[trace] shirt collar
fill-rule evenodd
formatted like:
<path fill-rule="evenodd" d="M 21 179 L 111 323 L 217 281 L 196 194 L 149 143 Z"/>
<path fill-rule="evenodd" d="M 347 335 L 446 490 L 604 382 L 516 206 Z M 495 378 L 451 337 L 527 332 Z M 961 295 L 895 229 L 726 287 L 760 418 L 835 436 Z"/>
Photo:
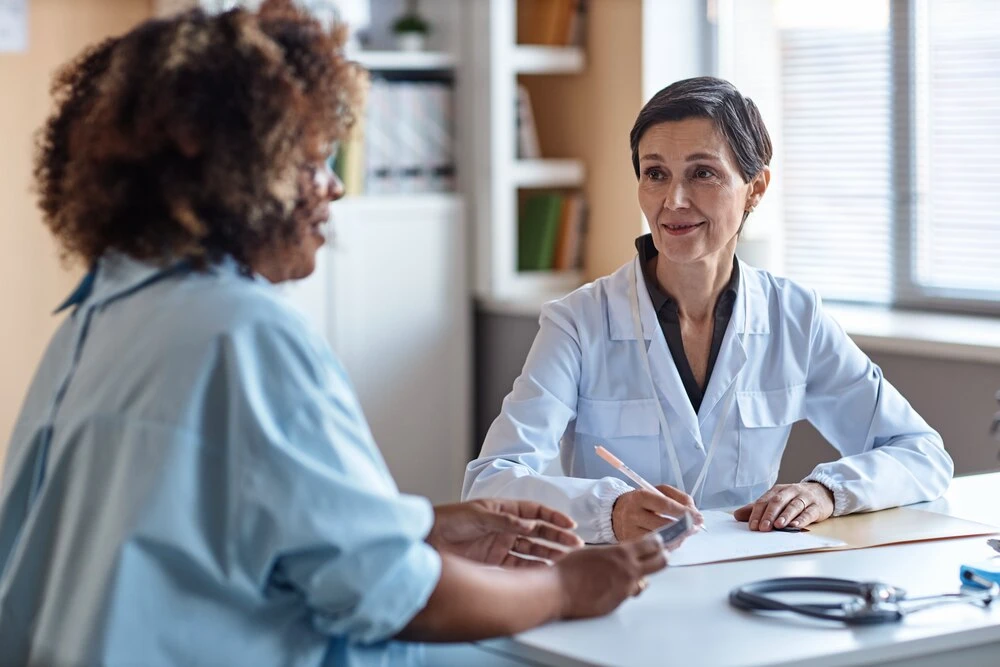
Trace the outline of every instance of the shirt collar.
<path fill-rule="evenodd" d="M 87 299 L 91 292 L 96 278 L 97 269 L 96 265 L 88 271 L 77 286 L 64 302 L 61 303 L 52 314 L 57 314 L 70 307 L 78 305 Z"/>
<path fill-rule="evenodd" d="M 65 301 L 56 309 L 55 314 L 68 308 L 79 306 L 85 302 L 93 306 L 98 306 L 139 290 L 165 277 L 192 270 L 190 260 L 167 260 L 160 262 L 150 262 L 138 260 L 122 253 L 110 252 L 102 256 L 95 264 Z M 238 266 L 234 259 L 228 257 L 209 268 L 213 271 L 238 272 Z"/>
<path fill-rule="evenodd" d="M 667 313 L 677 315 L 677 304 L 671 297 L 661 290 L 654 276 L 649 273 L 647 269 L 648 260 L 659 254 L 652 239 L 652 234 L 645 234 L 635 239 L 635 245 L 643 271 L 643 277 L 655 312 L 659 314 L 664 307 L 668 308 Z M 738 291 L 740 276 L 739 263 L 734 254 L 732 272 L 729 280 L 715 305 L 715 316 L 727 316 L 731 315 Z"/>

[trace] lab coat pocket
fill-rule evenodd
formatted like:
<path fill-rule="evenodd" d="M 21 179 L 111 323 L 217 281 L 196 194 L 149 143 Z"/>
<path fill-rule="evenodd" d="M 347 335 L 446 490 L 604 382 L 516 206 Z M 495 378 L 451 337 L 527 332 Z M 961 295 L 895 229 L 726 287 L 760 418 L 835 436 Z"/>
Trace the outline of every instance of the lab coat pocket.
<path fill-rule="evenodd" d="M 782 454 L 792 426 L 795 422 L 805 418 L 805 399 L 806 385 L 802 384 L 777 390 L 767 391 L 738 392 L 736 398 L 739 411 L 739 455 L 735 483 L 739 487 L 761 484 L 772 485 L 777 477 Z"/>
<path fill-rule="evenodd" d="M 593 478 L 616 476 L 622 479 L 626 478 L 597 456 L 594 449 L 596 445 L 602 445 L 635 471 L 655 484 L 661 480 L 660 461 L 660 427 L 655 399 L 615 400 L 596 400 L 580 397 L 578 401 L 575 431 L 575 445 L 584 462 L 584 466 L 587 476 Z"/>

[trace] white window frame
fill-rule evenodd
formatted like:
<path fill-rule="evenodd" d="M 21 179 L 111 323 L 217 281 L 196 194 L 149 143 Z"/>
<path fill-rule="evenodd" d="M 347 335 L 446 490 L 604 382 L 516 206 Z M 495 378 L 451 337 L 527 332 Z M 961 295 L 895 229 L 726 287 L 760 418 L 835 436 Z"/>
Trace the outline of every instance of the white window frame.
<path fill-rule="evenodd" d="M 915 279 L 916 271 L 914 252 L 921 189 L 926 181 L 918 171 L 917 115 L 927 103 L 920 95 L 927 95 L 915 83 L 927 72 L 926 49 L 922 54 L 917 51 L 918 39 L 928 31 L 926 4 L 929 0 L 889 0 L 892 82 L 890 94 L 892 136 L 890 162 L 892 187 L 891 208 L 892 257 L 888 258 L 891 278 L 890 308 L 952 312 L 983 315 L 1000 315 L 1000 294 L 994 291 L 939 288 L 918 284 Z M 714 75 L 726 78 L 731 64 L 738 55 L 734 51 L 731 35 L 734 0 L 701 0 L 707 21 L 712 27 L 706 31 L 706 60 Z"/>

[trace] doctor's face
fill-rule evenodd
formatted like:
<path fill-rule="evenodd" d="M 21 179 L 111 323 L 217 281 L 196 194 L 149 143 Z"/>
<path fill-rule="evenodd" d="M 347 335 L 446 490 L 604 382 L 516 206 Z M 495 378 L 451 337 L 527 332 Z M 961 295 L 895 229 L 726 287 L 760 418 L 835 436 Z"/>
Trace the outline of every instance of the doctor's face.
<path fill-rule="evenodd" d="M 684 120 L 664 122 L 650 127 L 641 138 L 638 145 L 640 172 L 638 187 L 638 201 L 651 230 L 654 243 L 661 256 L 672 262 L 685 264 L 732 256 L 744 211 L 754 205 L 766 187 L 767 174 L 763 172 L 749 184 L 744 182 L 731 148 L 712 120 L 705 118 L 689 118 Z"/>

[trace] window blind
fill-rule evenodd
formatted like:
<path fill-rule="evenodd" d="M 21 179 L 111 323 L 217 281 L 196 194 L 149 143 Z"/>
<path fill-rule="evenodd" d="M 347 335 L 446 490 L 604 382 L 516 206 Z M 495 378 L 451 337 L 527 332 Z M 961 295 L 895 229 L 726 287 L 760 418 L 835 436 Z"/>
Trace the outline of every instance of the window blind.
<path fill-rule="evenodd" d="M 915 80 L 916 111 L 915 120 L 918 181 L 915 236 L 914 279 L 919 288 L 975 291 L 994 290 L 994 294 L 978 296 L 1000 300 L 1000 3 L 990 0 L 934 0 L 916 3 L 917 27 L 913 42 L 916 57 Z"/>
<path fill-rule="evenodd" d="M 888 303 L 891 299 L 893 274 L 891 140 L 891 71 L 889 26 L 887 20 L 881 25 L 796 26 L 787 24 L 779 29 L 783 126 L 782 142 L 785 216 L 785 266 L 788 276 L 815 288 L 827 299 Z M 881 5 L 876 11 L 888 15 L 884 2 L 870 2 L 869 7 Z"/>

